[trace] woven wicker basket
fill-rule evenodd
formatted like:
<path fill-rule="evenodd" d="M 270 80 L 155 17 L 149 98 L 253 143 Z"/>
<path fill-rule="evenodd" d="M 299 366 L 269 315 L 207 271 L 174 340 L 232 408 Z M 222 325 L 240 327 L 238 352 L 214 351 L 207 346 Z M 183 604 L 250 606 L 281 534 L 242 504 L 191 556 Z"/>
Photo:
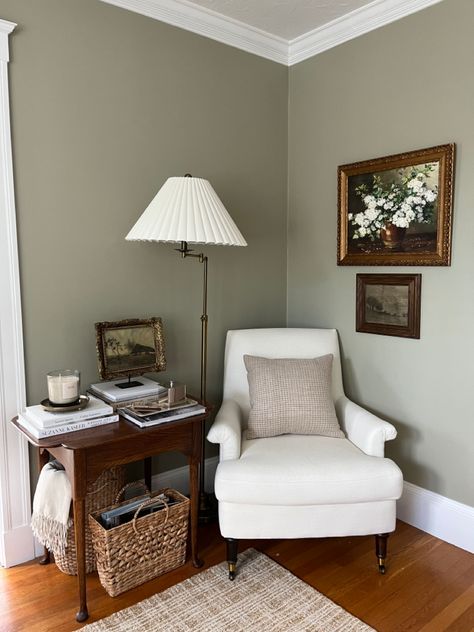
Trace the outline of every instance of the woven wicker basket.
<path fill-rule="evenodd" d="M 124 483 L 125 474 L 123 466 L 118 466 L 104 471 L 93 483 L 89 484 L 85 501 L 85 509 L 86 515 L 99 509 L 104 506 L 113 502 Z M 71 575 L 77 575 L 77 565 L 74 526 L 74 522 L 68 530 L 67 537 L 67 544 L 64 555 L 58 552 L 53 555 L 57 566 L 63 573 Z M 86 520 L 85 531 L 85 540 L 86 574 L 96 570 L 96 560 L 92 542 L 92 537 L 88 522 Z"/>
<path fill-rule="evenodd" d="M 190 500 L 175 490 L 167 488 L 151 494 L 151 498 L 142 495 L 144 501 L 137 510 L 132 521 L 107 530 L 99 523 L 99 517 L 102 512 L 125 504 L 118 503 L 89 515 L 89 521 L 97 562 L 97 569 L 101 583 L 109 595 L 113 597 L 184 564 L 186 553 Z M 140 517 L 139 512 L 149 504 L 155 502 L 154 497 L 162 493 L 179 502 L 156 512 Z"/>

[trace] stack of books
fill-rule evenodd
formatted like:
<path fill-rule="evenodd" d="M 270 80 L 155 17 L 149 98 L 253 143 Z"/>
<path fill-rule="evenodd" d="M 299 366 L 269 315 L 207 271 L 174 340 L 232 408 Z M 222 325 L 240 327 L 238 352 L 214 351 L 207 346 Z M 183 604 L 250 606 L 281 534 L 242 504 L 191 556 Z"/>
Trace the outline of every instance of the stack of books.
<path fill-rule="evenodd" d="M 124 378 L 93 384 L 89 386 L 89 393 L 109 404 L 115 411 L 119 408 L 125 407 L 132 404 L 138 400 L 142 400 L 146 398 L 153 400 L 159 397 L 167 394 L 167 388 L 148 378 L 140 377 L 129 382 Z"/>
<path fill-rule="evenodd" d="M 108 424 L 119 421 L 119 417 L 110 405 L 95 397 L 90 396 L 88 404 L 84 409 L 76 411 L 60 412 L 49 412 L 44 409 L 42 405 L 29 406 L 18 416 L 18 423 L 32 436 L 37 439 L 42 439 L 57 435 L 63 434 Z"/>
<path fill-rule="evenodd" d="M 166 398 L 155 398 L 155 401 L 148 398 L 143 400 L 139 400 L 125 407 L 121 407 L 117 410 L 124 418 L 143 428 L 179 420 L 188 417 L 203 414 L 206 410 L 206 408 L 193 399 L 187 398 L 180 403 L 170 406 L 167 403 Z"/>

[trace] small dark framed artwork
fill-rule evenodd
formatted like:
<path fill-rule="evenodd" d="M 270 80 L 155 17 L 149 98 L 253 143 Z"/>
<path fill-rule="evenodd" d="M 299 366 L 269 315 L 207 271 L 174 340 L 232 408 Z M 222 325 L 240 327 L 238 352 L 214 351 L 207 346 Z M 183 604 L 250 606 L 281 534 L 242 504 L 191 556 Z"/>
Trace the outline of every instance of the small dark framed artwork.
<path fill-rule="evenodd" d="M 421 285 L 421 274 L 356 274 L 356 331 L 360 332 L 420 339 Z"/>
<path fill-rule="evenodd" d="M 111 380 L 123 376 L 140 375 L 146 373 L 166 370 L 165 348 L 162 322 L 161 318 L 133 319 L 111 322 L 101 322 L 95 323 L 99 373 L 102 380 Z"/>

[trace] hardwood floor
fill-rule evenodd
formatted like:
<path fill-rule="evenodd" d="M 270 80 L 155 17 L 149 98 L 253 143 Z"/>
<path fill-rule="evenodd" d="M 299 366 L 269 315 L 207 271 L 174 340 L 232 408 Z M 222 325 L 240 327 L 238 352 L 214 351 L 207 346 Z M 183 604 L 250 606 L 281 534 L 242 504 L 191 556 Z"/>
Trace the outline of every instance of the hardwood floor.
<path fill-rule="evenodd" d="M 439 540 L 400 521 L 395 534 L 388 539 L 387 575 L 381 576 L 377 571 L 373 537 L 269 541 L 241 541 L 239 550 L 252 546 L 263 552 L 315 588 L 380 632 L 474 632 L 474 555 Z M 62 632 L 80 629 L 74 618 L 77 607 L 76 578 L 62 574 L 54 565 L 40 566 L 35 561 L 9 569 L 0 569 L 0 632 Z M 115 598 L 108 597 L 100 584 L 96 573 L 88 576 L 88 601 L 90 614 L 89 623 L 148 597 L 198 572 L 188 562 L 185 566 Z M 215 524 L 200 529 L 200 550 L 206 568 L 225 560 L 225 549 Z"/>

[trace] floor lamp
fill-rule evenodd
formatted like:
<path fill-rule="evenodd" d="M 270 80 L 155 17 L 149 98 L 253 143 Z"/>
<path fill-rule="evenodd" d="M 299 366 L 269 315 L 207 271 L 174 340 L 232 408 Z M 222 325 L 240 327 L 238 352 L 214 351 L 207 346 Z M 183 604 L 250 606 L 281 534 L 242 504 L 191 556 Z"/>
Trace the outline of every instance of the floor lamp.
<path fill-rule="evenodd" d="M 188 243 L 233 246 L 247 246 L 245 240 L 209 182 L 201 178 L 195 178 L 188 174 L 183 177 L 169 177 L 128 234 L 125 240 L 180 243 L 180 247 L 176 249 L 182 258 L 193 257 L 203 264 L 203 296 L 201 322 L 201 344 L 200 397 L 202 401 L 206 401 L 208 318 L 207 309 L 207 277 L 208 257 L 202 253 L 196 253 L 188 247 Z M 203 426 L 201 452 L 199 517 L 203 522 L 210 514 L 209 498 L 205 492 L 205 434 Z"/>

